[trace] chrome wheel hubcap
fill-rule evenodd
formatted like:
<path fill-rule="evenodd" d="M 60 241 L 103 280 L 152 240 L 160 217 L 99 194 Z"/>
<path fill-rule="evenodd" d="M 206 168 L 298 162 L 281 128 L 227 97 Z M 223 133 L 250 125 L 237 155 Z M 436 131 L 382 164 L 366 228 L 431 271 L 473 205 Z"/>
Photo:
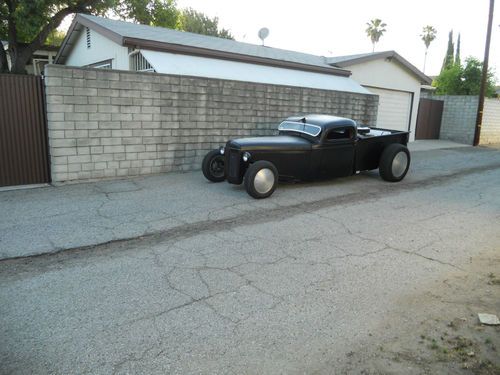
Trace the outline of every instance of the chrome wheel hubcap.
<path fill-rule="evenodd" d="M 270 191 L 274 185 L 275 179 L 274 173 L 269 168 L 264 168 L 259 170 L 255 176 L 254 181 L 254 186 L 256 191 L 261 194 L 264 194 Z"/>
<path fill-rule="evenodd" d="M 400 151 L 400 152 L 396 154 L 393 160 L 392 165 L 392 172 L 393 176 L 397 178 L 401 177 L 406 170 L 408 163 L 408 157 L 406 153 L 402 151 Z"/>

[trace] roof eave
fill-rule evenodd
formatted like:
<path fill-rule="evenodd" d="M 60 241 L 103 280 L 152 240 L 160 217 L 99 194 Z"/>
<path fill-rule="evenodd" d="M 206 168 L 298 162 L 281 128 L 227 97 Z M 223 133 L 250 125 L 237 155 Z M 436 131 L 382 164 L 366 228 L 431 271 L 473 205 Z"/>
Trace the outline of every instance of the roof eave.
<path fill-rule="evenodd" d="M 334 67 L 311 65 L 283 60 L 279 60 L 242 54 L 210 49 L 189 46 L 141 39 L 128 37 L 124 37 L 123 46 L 135 47 L 162 52 L 166 52 L 204 57 L 220 59 L 255 64 L 271 66 L 299 70 L 349 77 L 352 73 L 348 70 Z"/>
<path fill-rule="evenodd" d="M 72 43 L 76 37 L 75 33 L 79 31 L 78 26 L 80 25 L 91 28 L 119 45 L 123 45 L 123 36 L 112 31 L 86 18 L 79 14 L 77 14 L 73 20 L 64 39 L 58 52 L 55 59 L 55 64 L 64 63 L 65 59 L 73 47 Z"/>
<path fill-rule="evenodd" d="M 395 51 L 385 51 L 371 54 L 348 60 L 341 61 L 333 64 L 342 68 L 382 58 L 393 58 L 397 60 L 403 67 L 413 74 L 419 78 L 420 83 L 429 85 L 432 83 L 432 79 L 426 75 L 414 66 Z"/>
<path fill-rule="evenodd" d="M 118 44 L 124 46 L 130 46 L 163 52 L 167 52 L 220 59 L 285 68 L 348 77 L 352 74 L 350 71 L 340 67 L 312 65 L 289 61 L 261 57 L 203 48 L 155 41 L 137 38 L 123 36 L 114 32 L 103 26 L 77 13 L 70 27 L 55 59 L 55 63 L 64 63 L 72 48 L 79 29 L 79 25 L 90 28 L 94 30 Z"/>

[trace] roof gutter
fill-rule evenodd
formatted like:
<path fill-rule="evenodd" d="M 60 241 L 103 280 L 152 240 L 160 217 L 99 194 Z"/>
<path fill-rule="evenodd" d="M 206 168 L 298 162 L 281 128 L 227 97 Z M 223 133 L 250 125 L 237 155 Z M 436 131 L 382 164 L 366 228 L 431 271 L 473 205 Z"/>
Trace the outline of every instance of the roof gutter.
<path fill-rule="evenodd" d="M 123 37 L 123 45 L 129 47 L 139 47 L 144 49 L 188 55 L 220 59 L 255 64 L 278 67 L 306 71 L 348 77 L 352 74 L 349 70 L 332 67 L 324 67 L 293 62 L 289 61 L 272 59 L 229 52 L 175 44 L 148 40 L 128 37 Z"/>

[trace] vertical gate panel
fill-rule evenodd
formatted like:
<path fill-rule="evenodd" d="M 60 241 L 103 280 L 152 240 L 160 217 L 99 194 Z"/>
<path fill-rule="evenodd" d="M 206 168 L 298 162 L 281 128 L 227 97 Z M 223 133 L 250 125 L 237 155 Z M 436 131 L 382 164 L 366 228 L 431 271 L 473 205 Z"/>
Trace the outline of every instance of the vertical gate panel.
<path fill-rule="evenodd" d="M 419 103 L 415 139 L 439 139 L 444 101 L 439 100 L 426 99 L 422 98 Z"/>
<path fill-rule="evenodd" d="M 0 186 L 23 185 L 49 182 L 49 176 L 47 134 L 42 80 L 40 76 L 24 75 L 0 74 Z"/>

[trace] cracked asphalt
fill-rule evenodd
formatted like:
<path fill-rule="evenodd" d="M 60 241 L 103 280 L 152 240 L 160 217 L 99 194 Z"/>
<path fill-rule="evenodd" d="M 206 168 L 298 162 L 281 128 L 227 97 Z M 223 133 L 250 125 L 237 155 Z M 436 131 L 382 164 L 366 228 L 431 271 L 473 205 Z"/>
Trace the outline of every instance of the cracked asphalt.
<path fill-rule="evenodd" d="M 468 147 L 463 148 L 413 152 L 411 169 L 405 181 L 395 184 L 382 182 L 375 171 L 348 178 L 309 184 L 280 185 L 271 199 L 257 201 L 248 197 L 242 187 L 206 183 L 200 173 L 176 174 L 129 180 L 0 193 L 0 210 L 10 213 L 0 218 L 0 319 L 0 374 L 156 374 L 243 373 L 247 374 L 306 373 L 334 373 L 343 366 L 349 353 L 366 350 L 360 344 L 382 335 L 380 325 L 386 315 L 405 309 L 396 302 L 452 272 L 461 272 L 472 257 L 500 252 L 500 150 Z"/>

